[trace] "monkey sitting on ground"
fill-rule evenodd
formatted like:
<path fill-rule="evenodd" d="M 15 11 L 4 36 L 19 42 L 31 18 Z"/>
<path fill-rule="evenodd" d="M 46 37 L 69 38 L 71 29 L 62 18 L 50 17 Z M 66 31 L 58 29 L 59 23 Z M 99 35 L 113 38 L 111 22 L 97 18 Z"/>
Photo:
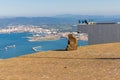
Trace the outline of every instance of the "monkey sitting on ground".
<path fill-rule="evenodd" d="M 77 50 L 78 43 L 76 39 L 72 34 L 68 34 L 68 44 L 66 50 L 68 51 Z"/>

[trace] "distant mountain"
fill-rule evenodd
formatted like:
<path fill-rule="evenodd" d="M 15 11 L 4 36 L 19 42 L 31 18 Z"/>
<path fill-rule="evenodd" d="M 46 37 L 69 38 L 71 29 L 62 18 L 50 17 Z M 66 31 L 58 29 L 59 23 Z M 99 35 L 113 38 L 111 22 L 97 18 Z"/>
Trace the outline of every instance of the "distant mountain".
<path fill-rule="evenodd" d="M 93 20 L 95 22 L 117 22 L 119 21 L 120 23 L 120 16 L 103 16 L 89 15 L 76 15 L 66 14 L 64 15 L 59 15 L 51 17 L 13 17 L 5 18 L 7 17 L 3 18 L 0 18 L 0 27 L 4 27 L 10 25 L 55 25 L 53 26 L 58 25 L 72 25 L 77 24 L 79 19 L 82 20 L 87 19 L 85 18 Z"/>
<path fill-rule="evenodd" d="M 116 22 L 120 21 L 120 15 L 114 15 L 112 16 L 113 15 L 109 16 L 105 15 L 107 16 L 103 15 L 77 15 L 69 14 L 66 14 L 62 15 L 58 15 L 54 17 L 60 18 L 64 18 L 75 19 L 79 20 L 80 18 L 82 20 L 87 19 L 91 19 L 96 22 L 110 22 L 108 21 L 112 22 L 110 21 L 115 22 Z"/>
<path fill-rule="evenodd" d="M 81 17 L 83 15 L 78 15 L 68 14 L 64 14 L 62 15 L 57 15 L 54 17 L 63 18 L 70 18 Z"/>
<path fill-rule="evenodd" d="M 50 17 L 17 17 L 13 18 L 1 18 L 0 21 L 0 26 L 3 27 L 1 26 L 14 25 L 20 25 L 18 24 L 23 25 L 54 25 L 61 24 L 59 25 L 72 24 L 76 24 L 77 22 L 77 20 L 68 18 L 64 18 Z"/>

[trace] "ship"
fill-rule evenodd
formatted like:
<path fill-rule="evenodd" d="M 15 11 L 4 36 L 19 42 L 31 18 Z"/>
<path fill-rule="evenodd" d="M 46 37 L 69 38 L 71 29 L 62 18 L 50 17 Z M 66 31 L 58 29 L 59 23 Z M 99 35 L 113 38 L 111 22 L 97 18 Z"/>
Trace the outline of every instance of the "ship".
<path fill-rule="evenodd" d="M 5 49 L 7 52 L 8 48 L 15 48 L 17 46 L 15 45 L 8 45 L 10 46 L 6 46 Z"/>
<path fill-rule="evenodd" d="M 42 46 L 39 46 L 31 48 L 36 52 L 38 52 L 42 50 Z"/>
<path fill-rule="evenodd" d="M 17 46 L 15 45 L 9 45 L 11 46 L 7 46 L 7 48 L 15 48 Z"/>

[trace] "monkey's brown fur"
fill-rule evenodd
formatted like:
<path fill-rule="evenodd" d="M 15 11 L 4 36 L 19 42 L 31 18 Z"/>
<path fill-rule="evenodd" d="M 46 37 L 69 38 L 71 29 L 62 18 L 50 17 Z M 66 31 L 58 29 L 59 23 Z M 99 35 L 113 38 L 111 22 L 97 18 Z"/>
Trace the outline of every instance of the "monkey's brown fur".
<path fill-rule="evenodd" d="M 66 50 L 68 51 L 77 50 L 78 43 L 76 39 L 72 34 L 68 34 L 68 40 L 69 38 L 68 43 Z"/>

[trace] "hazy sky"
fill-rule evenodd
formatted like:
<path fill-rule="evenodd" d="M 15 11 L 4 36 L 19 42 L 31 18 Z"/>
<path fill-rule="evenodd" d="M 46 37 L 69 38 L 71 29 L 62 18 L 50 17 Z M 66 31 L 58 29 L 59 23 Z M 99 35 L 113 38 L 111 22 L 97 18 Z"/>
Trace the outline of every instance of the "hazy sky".
<path fill-rule="evenodd" d="M 94 15 L 120 15 L 120 0 L 0 0 L 0 16 L 50 16 L 62 14 L 77 14 Z"/>

